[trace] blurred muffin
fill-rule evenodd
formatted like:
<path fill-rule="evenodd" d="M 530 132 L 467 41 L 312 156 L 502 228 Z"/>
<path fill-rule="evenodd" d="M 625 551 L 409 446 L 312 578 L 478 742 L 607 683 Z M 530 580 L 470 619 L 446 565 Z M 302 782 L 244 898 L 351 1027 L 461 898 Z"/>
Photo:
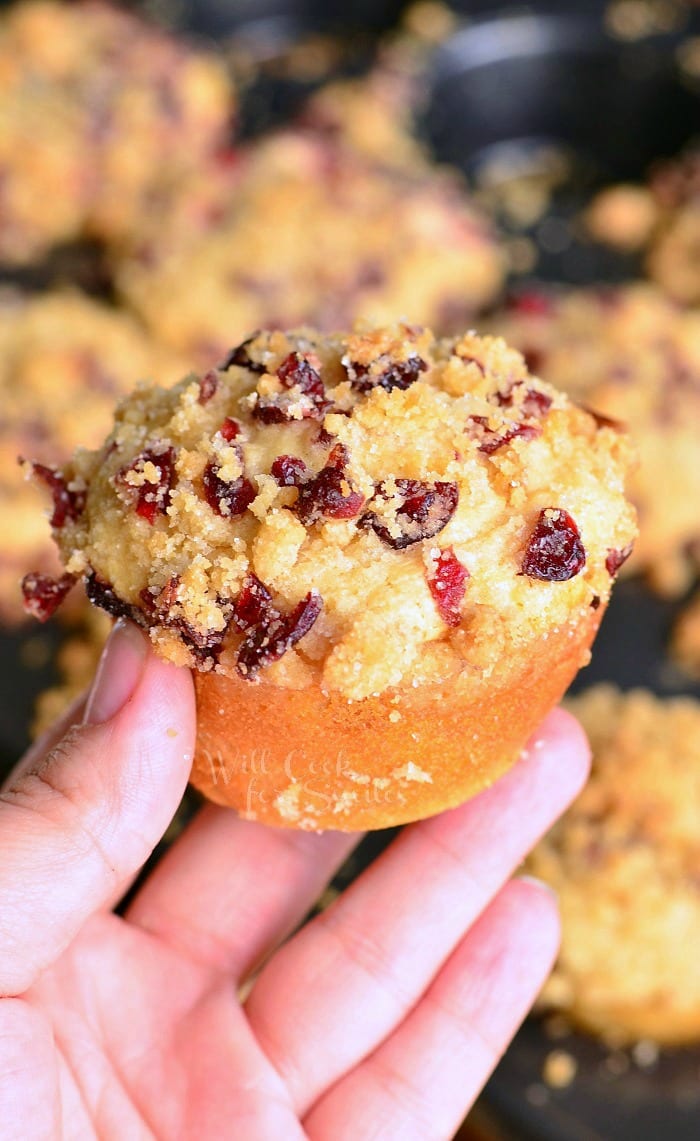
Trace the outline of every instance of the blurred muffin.
<path fill-rule="evenodd" d="M 54 0 L 31 0 L 9 8 L 0 23 L 0 156 L 3 178 L 0 206 L 0 259 L 18 263 L 40 256 L 52 243 L 73 239 L 87 231 L 111 240 L 130 232 L 150 206 L 152 195 L 161 184 L 170 184 L 225 142 L 233 105 L 232 89 L 223 64 L 213 55 L 197 50 L 122 10 L 96 1 L 70 5 Z"/>
<path fill-rule="evenodd" d="M 575 804 L 528 858 L 526 869 L 552 886 L 559 895 L 563 933 L 558 962 L 541 996 L 540 1006 L 565 1012 L 571 1020 L 616 1045 L 647 1037 L 663 1044 L 680 1044 L 700 1039 L 700 801 L 700 703 L 690 698 L 660 699 L 642 690 L 625 694 L 603 684 L 566 703 L 588 732 L 593 751 L 592 777 Z"/>
<path fill-rule="evenodd" d="M 48 569 L 57 565 L 41 495 L 34 484 L 26 481 L 17 461 L 19 456 L 30 457 L 47 466 L 63 462 L 80 442 L 100 442 L 109 426 L 114 402 L 141 378 L 174 379 L 183 369 L 170 352 L 155 346 L 133 319 L 72 291 L 30 297 L 11 290 L 0 295 L 0 388 L 2 412 L 0 419 L 0 531 L 4 537 L 0 557 L 0 618 L 7 622 L 23 617 L 19 582 L 29 563 Z M 49 467 L 43 473 L 44 482 L 52 481 Z"/>
<path fill-rule="evenodd" d="M 687 552 L 700 534 L 700 314 L 681 311 L 652 285 L 637 284 L 617 288 L 526 294 L 492 320 L 490 327 L 522 351 L 534 371 L 604 417 L 623 422 L 637 446 L 641 462 L 631 481 L 630 494 L 638 510 L 640 534 L 628 569 L 649 571 L 651 582 L 661 593 L 680 594 L 689 586 L 692 559 Z"/>
<path fill-rule="evenodd" d="M 192 236 L 166 218 L 143 235 L 140 256 L 124 258 L 117 270 L 118 288 L 156 336 L 205 368 L 223 358 L 230 345 L 263 325 L 293 326 L 308 321 L 324 330 L 342 327 L 358 317 L 380 322 L 403 319 L 432 325 L 440 330 L 461 321 L 495 295 L 502 281 L 502 257 L 487 224 L 471 207 L 459 182 L 447 174 L 390 170 L 367 161 L 354 152 L 307 132 L 288 130 L 238 151 L 234 185 L 209 233 Z"/>
<path fill-rule="evenodd" d="M 654 165 L 645 184 L 621 184 L 608 187 L 595 196 L 584 216 L 584 224 L 594 239 L 627 252 L 644 251 L 646 274 L 674 301 L 689 305 L 700 305 L 700 149 L 692 147 L 676 158 L 659 162 Z"/>

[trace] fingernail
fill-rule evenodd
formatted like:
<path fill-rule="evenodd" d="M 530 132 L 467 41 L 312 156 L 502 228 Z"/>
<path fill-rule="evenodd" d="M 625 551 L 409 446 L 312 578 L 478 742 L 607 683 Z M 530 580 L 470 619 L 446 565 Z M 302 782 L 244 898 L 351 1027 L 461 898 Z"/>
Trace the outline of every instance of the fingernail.
<path fill-rule="evenodd" d="M 147 649 L 147 643 L 143 633 L 132 623 L 120 618 L 114 627 L 104 648 L 88 700 L 83 723 L 92 725 L 104 723 L 116 715 L 128 701 L 138 686 L 143 672 Z"/>
<path fill-rule="evenodd" d="M 554 888 L 544 880 L 526 873 L 521 873 L 516 877 L 520 881 L 530 885 L 550 895 L 553 899 L 558 900 L 558 895 Z"/>

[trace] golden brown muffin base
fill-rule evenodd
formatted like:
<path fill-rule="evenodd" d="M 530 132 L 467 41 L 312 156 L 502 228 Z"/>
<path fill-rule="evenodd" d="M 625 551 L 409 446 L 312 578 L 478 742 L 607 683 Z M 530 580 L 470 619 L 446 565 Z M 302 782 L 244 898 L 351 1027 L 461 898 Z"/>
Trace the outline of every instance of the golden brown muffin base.
<path fill-rule="evenodd" d="M 318 686 L 296 690 L 214 674 L 195 674 L 199 723 L 197 745 L 191 781 L 210 800 L 236 808 L 244 817 L 283 827 L 353 831 L 388 827 L 420 819 L 460 804 L 490 785 L 515 762 L 526 742 L 551 707 L 560 699 L 581 665 L 585 664 L 604 609 L 590 610 L 577 625 L 573 623 L 527 643 L 498 672 L 487 678 L 465 671 L 443 683 L 393 689 L 358 702 L 349 702 L 339 694 L 324 694 Z"/>

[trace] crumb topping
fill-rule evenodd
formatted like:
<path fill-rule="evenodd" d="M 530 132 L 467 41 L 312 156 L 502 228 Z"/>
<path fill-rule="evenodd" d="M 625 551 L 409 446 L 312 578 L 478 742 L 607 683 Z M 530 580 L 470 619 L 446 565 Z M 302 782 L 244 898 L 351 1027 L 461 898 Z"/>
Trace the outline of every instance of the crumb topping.
<path fill-rule="evenodd" d="M 86 576 L 89 597 L 112 615 L 127 613 L 147 630 L 163 655 L 180 664 L 298 687 L 315 682 L 354 701 L 407 682 L 433 681 L 462 669 L 493 672 L 503 657 L 503 633 L 515 643 L 567 624 L 609 596 L 612 576 L 605 559 L 634 541 L 634 514 L 623 495 L 632 453 L 623 433 L 604 425 L 528 372 L 522 357 L 496 338 L 463 337 L 440 341 L 421 328 L 402 325 L 324 336 L 309 330 L 260 332 L 229 353 L 219 369 L 167 389 L 142 385 L 118 407 L 113 431 L 101 450 L 79 452 L 59 476 L 66 486 L 83 488 L 83 507 L 54 526 L 67 575 Z M 499 439 L 498 447 L 484 447 L 484 430 Z"/>

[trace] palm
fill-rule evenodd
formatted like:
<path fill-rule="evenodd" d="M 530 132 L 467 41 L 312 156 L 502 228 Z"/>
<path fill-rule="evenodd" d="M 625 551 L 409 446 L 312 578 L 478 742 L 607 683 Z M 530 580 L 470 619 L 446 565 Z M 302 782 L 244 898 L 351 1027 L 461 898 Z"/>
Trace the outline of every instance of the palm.
<path fill-rule="evenodd" d="M 577 791 L 586 769 L 586 750 L 569 719 L 558 714 L 544 726 L 540 744 L 505 778 L 471 804 L 406 829 L 330 908 L 299 929 L 300 923 L 357 839 L 340 833 L 287 833 L 244 822 L 227 810 L 208 807 L 190 825 L 139 890 L 124 920 L 109 910 L 168 824 L 189 771 L 194 733 L 194 706 L 190 676 L 148 655 L 133 697 L 110 720 L 91 722 L 64 737 L 65 727 L 27 757 L 0 795 L 0 938 L 0 1097 L 3 1141 L 137 1141 L 142 1138 L 262 1141 L 386 1139 L 445 1141 L 454 1131 L 532 1000 L 555 951 L 558 924 L 552 902 L 539 887 L 519 880 L 502 887 L 525 853 Z M 122 690 L 131 649 L 122 642 L 115 655 Z"/>
<path fill-rule="evenodd" d="M 53 1106 L 62 1130 L 57 1136 L 86 1138 L 193 1137 L 294 1137 L 297 1119 L 280 1080 L 252 1034 L 229 977 L 205 967 L 111 914 L 95 917 L 61 960 L 25 996 L 51 1028 L 55 1043 L 55 1064 L 60 1080 L 60 1106 Z M 49 1069 L 34 1072 L 35 1088 L 27 1087 L 26 1094 L 36 1105 L 50 1106 L 54 1096 Z"/>

